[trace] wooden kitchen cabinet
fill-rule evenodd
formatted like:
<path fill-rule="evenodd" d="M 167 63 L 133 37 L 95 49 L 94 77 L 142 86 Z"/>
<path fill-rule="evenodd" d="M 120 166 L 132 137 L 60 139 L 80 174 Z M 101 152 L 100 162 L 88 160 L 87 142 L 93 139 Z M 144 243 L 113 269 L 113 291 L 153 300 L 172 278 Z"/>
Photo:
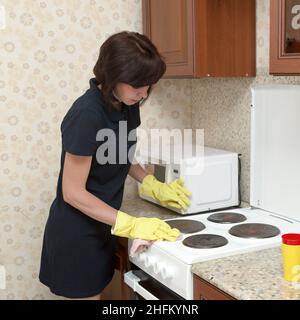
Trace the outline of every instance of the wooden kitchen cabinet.
<path fill-rule="evenodd" d="M 236 300 L 236 299 L 219 289 L 198 276 L 194 275 L 193 279 L 194 283 L 194 300 Z"/>
<path fill-rule="evenodd" d="M 143 26 L 144 32 L 155 44 L 167 63 L 165 78 L 188 77 L 196 78 L 203 77 L 252 77 L 256 75 L 256 17 L 255 0 L 143 0 Z"/>
<path fill-rule="evenodd" d="M 129 288 L 124 282 L 124 273 L 128 272 L 130 266 L 128 256 L 128 240 L 125 238 L 118 238 L 118 249 L 116 255 L 116 264 L 115 273 L 113 278 L 110 284 L 104 290 L 101 295 L 101 300 L 130 300 L 134 299 L 133 292 Z"/>
<path fill-rule="evenodd" d="M 300 74 L 300 0 L 271 0 L 270 5 L 270 74 L 277 75 L 287 74 L 294 75 Z"/>

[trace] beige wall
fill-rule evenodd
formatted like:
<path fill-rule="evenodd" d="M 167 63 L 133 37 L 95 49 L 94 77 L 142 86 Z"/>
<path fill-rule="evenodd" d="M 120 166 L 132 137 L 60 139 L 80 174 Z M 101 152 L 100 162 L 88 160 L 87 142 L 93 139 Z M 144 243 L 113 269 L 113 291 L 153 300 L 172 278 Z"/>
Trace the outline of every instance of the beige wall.
<path fill-rule="evenodd" d="M 238 152 L 242 154 L 242 179 L 241 188 L 243 201 L 249 202 L 250 181 L 250 110 L 251 98 L 250 89 L 253 84 L 274 83 L 281 83 L 300 84 L 300 77 L 274 77 L 269 75 L 269 0 L 257 0 L 257 77 L 249 79 L 244 78 L 220 79 L 198 79 L 192 81 L 192 128 L 203 128 L 205 133 L 205 143 L 212 147 L 221 148 Z"/>
<path fill-rule="evenodd" d="M 92 68 L 97 58 L 100 45 L 108 35 L 121 30 L 133 30 L 141 32 L 141 0 L 53 0 L 49 1 L 19 0 L 1 0 L 7 11 L 7 28 L 0 31 L 0 214 L 0 264 L 5 266 L 7 274 L 7 290 L 0 290 L 0 299 L 55 299 L 38 280 L 40 252 L 44 227 L 48 214 L 49 207 L 54 197 L 58 173 L 61 148 L 60 133 L 59 129 L 62 118 L 72 103 L 88 86 L 88 81 L 92 74 Z M 152 96 L 142 110 L 143 128 L 162 127 L 189 127 L 191 114 L 191 80 L 174 81 L 164 80 L 156 87 Z M 126 198 L 132 197 L 134 184 L 128 178 L 126 192 Z"/>

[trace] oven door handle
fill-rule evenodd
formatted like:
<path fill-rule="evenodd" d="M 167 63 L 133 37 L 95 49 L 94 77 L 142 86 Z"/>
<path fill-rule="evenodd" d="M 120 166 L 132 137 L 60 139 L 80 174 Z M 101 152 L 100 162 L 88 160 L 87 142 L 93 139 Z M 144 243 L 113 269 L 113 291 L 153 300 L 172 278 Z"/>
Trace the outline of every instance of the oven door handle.
<path fill-rule="evenodd" d="M 124 274 L 124 281 L 129 287 L 133 289 L 133 291 L 137 293 L 145 299 L 148 300 L 160 300 L 152 294 L 139 284 L 139 282 L 141 279 L 135 275 L 134 275 L 132 271 L 130 271 Z"/>

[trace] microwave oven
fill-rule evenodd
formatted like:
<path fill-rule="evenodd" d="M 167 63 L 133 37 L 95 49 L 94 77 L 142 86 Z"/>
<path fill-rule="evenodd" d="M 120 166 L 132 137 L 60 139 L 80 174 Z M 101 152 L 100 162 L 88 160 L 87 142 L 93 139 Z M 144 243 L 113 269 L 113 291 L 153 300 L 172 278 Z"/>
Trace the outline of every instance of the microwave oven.
<path fill-rule="evenodd" d="M 203 147 L 203 152 L 201 156 L 189 158 L 183 158 L 177 163 L 163 163 L 163 161 L 157 161 L 153 164 L 149 163 L 147 158 L 140 158 L 141 165 L 150 173 L 154 175 L 159 181 L 169 183 L 178 178 L 184 178 L 184 186 L 192 192 L 190 200 L 190 204 L 188 208 L 184 210 L 171 207 L 166 207 L 180 214 L 192 214 L 239 206 L 240 202 L 239 185 L 240 168 L 239 155 L 238 153 L 207 147 Z M 160 205 L 159 202 L 138 192 L 140 198 Z M 196 164 L 191 167 L 190 163 Z M 140 184 L 138 182 L 138 191 Z"/>

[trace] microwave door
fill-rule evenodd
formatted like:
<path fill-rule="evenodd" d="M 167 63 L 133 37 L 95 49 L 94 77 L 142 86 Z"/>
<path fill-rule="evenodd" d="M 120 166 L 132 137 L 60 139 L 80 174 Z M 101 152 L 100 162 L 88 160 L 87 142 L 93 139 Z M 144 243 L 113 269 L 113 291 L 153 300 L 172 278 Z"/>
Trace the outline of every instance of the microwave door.
<path fill-rule="evenodd" d="M 162 165 L 155 164 L 154 167 L 154 174 L 153 174 L 156 179 L 161 182 L 164 183 L 166 182 L 166 166 Z"/>

